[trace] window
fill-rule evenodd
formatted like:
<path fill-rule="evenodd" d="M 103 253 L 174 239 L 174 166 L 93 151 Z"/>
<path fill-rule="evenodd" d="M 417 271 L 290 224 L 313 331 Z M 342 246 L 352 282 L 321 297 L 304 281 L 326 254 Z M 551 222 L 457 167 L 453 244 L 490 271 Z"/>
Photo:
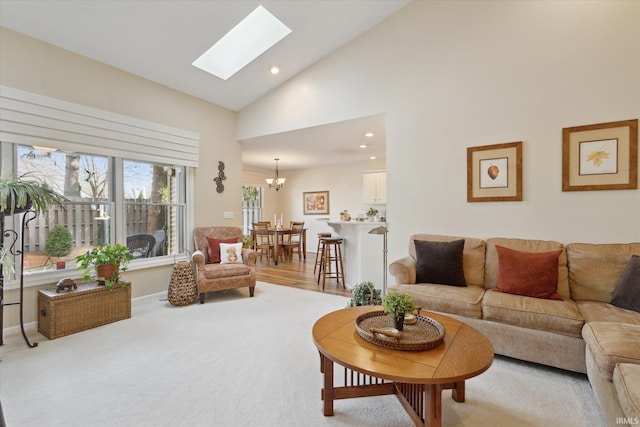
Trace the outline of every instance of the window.
<path fill-rule="evenodd" d="M 262 187 L 246 186 L 242 186 L 242 205 L 243 227 L 243 234 L 251 234 L 252 224 L 261 220 L 262 191 Z"/>
<path fill-rule="evenodd" d="M 51 150 L 15 144 L 14 168 L 17 176 L 31 176 L 46 183 L 70 200 L 63 209 L 51 206 L 46 213 L 32 220 L 24 232 L 24 275 L 50 272 L 57 269 L 75 268 L 75 257 L 89 248 L 115 242 L 127 244 L 136 258 L 160 257 L 184 252 L 185 240 L 185 167 L 102 156 L 77 152 L 69 153 L 59 150 Z M 56 244 L 57 239 L 67 239 L 71 236 L 72 245 L 68 252 L 59 248 L 64 245 Z"/>
<path fill-rule="evenodd" d="M 180 236 L 178 225 L 185 214 L 184 193 L 180 191 L 182 187 L 183 169 L 168 165 L 126 160 L 123 163 L 124 200 L 125 210 L 127 244 L 137 258 L 145 258 L 182 252 L 184 243 Z"/>
<path fill-rule="evenodd" d="M 24 257 L 28 285 L 48 284 L 64 277 L 73 277 L 75 254 L 105 243 L 126 243 L 135 233 L 154 236 L 155 242 L 147 253 L 135 252 L 142 260 L 133 260 L 130 270 L 156 265 L 171 264 L 193 238 L 185 232 L 192 227 L 193 215 L 192 209 L 194 172 L 199 163 L 199 134 L 193 132 L 8 87 L 0 85 L 0 135 L 0 159 L 3 173 L 19 174 L 31 171 L 35 177 L 44 180 L 70 199 L 65 209 L 54 208 L 30 221 L 24 240 L 25 246 Z M 71 234 L 72 248 L 69 254 L 60 256 L 62 249 L 46 255 L 46 244 L 51 234 L 68 243 L 67 231 Z M 15 215 L 5 218 L 7 229 L 22 230 L 20 222 L 27 215 Z M 134 187 L 141 189 L 133 201 Z M 66 266 L 65 270 L 55 271 L 59 266 Z M 152 195 L 158 189 L 160 196 Z"/>

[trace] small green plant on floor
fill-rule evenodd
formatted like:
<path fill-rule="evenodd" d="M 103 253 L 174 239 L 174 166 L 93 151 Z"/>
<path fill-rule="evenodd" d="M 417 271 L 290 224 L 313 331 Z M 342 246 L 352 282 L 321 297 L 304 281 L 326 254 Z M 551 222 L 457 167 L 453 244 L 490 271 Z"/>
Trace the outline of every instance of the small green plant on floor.
<path fill-rule="evenodd" d="M 352 288 L 350 290 L 352 297 L 348 304 L 348 307 L 372 305 L 381 305 L 381 290 L 375 288 L 374 284 L 369 281 L 365 281 L 357 284 Z"/>

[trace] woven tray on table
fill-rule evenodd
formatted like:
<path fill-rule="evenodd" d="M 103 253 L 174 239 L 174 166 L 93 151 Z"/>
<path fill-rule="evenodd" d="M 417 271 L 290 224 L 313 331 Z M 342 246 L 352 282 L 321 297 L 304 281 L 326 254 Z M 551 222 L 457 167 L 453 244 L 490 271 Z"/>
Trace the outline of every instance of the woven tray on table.
<path fill-rule="evenodd" d="M 393 320 L 388 314 L 383 311 L 372 311 L 359 316 L 355 320 L 355 325 L 359 335 L 364 339 L 374 344 L 396 350 L 427 350 L 438 346 L 443 342 L 445 334 L 445 329 L 439 322 L 426 316 L 420 314 L 416 315 L 417 321 L 413 324 L 405 324 L 399 338 L 395 338 L 376 333 L 371 332 L 371 328 L 378 329 L 393 328 Z"/>

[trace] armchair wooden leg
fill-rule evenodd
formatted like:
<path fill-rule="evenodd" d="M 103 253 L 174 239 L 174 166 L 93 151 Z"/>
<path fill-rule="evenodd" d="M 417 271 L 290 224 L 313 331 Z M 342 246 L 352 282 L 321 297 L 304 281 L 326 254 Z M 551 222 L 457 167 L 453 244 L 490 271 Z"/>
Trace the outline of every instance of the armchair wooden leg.
<path fill-rule="evenodd" d="M 251 297 L 253 297 L 254 296 L 255 286 L 253 286 L 249 287 L 250 298 Z"/>
<path fill-rule="evenodd" d="M 199 294 L 200 304 L 204 304 L 205 300 L 205 294 L 206 293 L 202 292 L 200 293 Z"/>

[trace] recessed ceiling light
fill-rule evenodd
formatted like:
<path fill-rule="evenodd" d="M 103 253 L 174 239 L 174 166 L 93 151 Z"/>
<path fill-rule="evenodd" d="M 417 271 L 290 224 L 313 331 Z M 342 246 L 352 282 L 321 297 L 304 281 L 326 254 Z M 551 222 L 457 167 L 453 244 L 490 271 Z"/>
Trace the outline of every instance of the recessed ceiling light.
<path fill-rule="evenodd" d="M 365 137 L 370 138 L 374 136 L 374 133 L 370 132 L 368 132 L 364 134 Z"/>
<path fill-rule="evenodd" d="M 374 160 L 378 157 L 375 156 L 372 156 L 368 159 L 373 160 Z"/>
<path fill-rule="evenodd" d="M 276 74 L 278 74 L 280 70 L 279 67 L 274 65 L 270 68 L 270 72 L 275 75 Z"/>
<path fill-rule="evenodd" d="M 232 29 L 201 56 L 191 64 L 222 79 L 226 80 L 281 40 L 292 31 L 262 6 L 259 6 Z"/>
<path fill-rule="evenodd" d="M 362 144 L 358 146 L 360 147 L 358 148 L 364 148 L 362 149 L 367 148 L 367 145 L 366 144 Z"/>

